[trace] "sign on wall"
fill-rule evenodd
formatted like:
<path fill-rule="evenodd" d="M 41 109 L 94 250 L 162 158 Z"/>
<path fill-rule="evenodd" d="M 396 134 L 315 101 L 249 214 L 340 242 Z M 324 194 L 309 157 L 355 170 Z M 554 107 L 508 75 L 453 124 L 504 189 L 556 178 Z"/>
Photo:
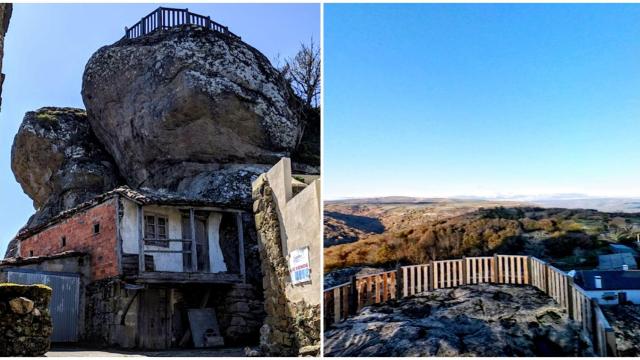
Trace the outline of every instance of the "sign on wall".
<path fill-rule="evenodd" d="M 308 246 L 303 248 L 296 249 L 289 253 L 289 263 L 290 273 L 292 284 L 298 284 L 306 282 L 311 281 L 310 272 L 309 254 L 309 250 Z"/>

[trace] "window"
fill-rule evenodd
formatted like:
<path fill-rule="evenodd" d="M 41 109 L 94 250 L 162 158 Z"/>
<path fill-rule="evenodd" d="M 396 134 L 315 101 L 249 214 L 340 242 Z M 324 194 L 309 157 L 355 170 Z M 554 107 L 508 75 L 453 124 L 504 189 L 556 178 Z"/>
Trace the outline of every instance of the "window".
<path fill-rule="evenodd" d="M 144 234 L 145 240 L 168 240 L 167 232 L 168 234 L 168 221 L 166 217 L 159 216 L 155 215 L 145 215 Z M 169 243 L 165 241 L 149 241 L 145 244 L 158 246 L 169 247 Z"/>
<path fill-rule="evenodd" d="M 93 234 L 95 235 L 100 233 L 100 225 L 99 223 L 95 223 L 93 226 Z"/>
<path fill-rule="evenodd" d="M 61 242 L 62 247 L 65 247 L 66 245 L 66 238 L 67 237 L 63 236 L 62 235 Z"/>
<path fill-rule="evenodd" d="M 30 250 L 29 252 L 29 256 L 32 257 L 34 256 L 33 250 Z"/>

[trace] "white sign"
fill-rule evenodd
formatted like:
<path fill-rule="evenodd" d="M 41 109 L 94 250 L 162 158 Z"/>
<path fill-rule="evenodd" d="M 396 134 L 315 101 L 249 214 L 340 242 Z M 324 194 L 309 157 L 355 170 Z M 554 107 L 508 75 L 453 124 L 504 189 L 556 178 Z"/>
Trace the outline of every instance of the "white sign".
<path fill-rule="evenodd" d="M 290 274 L 293 285 L 297 284 L 307 282 L 311 280 L 310 275 L 309 252 L 308 246 L 307 247 L 294 250 L 289 254 L 289 260 Z"/>

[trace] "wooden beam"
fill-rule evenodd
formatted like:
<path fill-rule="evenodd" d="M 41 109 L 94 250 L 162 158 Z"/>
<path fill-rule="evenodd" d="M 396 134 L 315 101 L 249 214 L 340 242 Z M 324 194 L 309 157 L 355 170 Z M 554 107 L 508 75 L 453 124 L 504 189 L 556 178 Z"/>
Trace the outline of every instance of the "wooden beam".
<path fill-rule="evenodd" d="M 239 244 L 239 259 L 240 273 L 244 283 L 246 281 L 245 257 L 244 248 L 244 240 L 243 227 L 242 214 L 237 212 L 236 216 Z"/>
<path fill-rule="evenodd" d="M 119 216 L 120 210 L 120 196 L 116 194 L 115 199 L 115 218 L 116 240 L 116 259 L 118 271 L 118 275 L 123 273 L 122 260 L 122 239 L 120 231 L 120 220 Z"/>
<path fill-rule="evenodd" d="M 191 253 L 192 261 L 191 272 L 198 272 L 197 259 L 197 245 L 196 241 L 195 220 L 194 209 L 190 207 L 189 211 L 190 221 L 191 246 Z"/>
<path fill-rule="evenodd" d="M 144 231 L 143 210 L 142 205 L 137 205 L 137 212 L 138 234 L 138 246 L 139 250 L 138 255 L 138 263 L 139 267 L 138 272 L 139 274 L 143 274 L 145 270 L 145 265 L 144 242 Z"/>

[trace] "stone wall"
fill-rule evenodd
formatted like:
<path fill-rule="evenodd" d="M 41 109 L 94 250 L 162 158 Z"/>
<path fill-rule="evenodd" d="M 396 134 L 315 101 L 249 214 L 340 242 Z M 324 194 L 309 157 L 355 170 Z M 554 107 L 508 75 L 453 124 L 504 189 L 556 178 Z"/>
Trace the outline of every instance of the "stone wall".
<path fill-rule="evenodd" d="M 124 288 L 124 284 L 117 277 L 93 282 L 86 287 L 85 325 L 83 341 L 90 344 L 102 346 L 115 346 L 125 348 L 133 348 L 136 344 L 137 321 L 138 315 L 138 302 L 134 297 L 139 290 L 129 290 Z M 130 303 L 129 309 L 125 315 L 125 310 Z"/>
<path fill-rule="evenodd" d="M 264 318 L 263 302 L 260 291 L 250 284 L 216 285 L 191 284 L 172 287 L 152 288 L 156 290 L 166 291 L 168 303 L 162 309 L 168 309 L 169 313 L 161 314 L 159 310 L 156 315 L 165 319 L 167 332 L 165 334 L 167 347 L 191 347 L 191 341 L 181 342 L 189 326 L 186 309 L 205 307 L 215 308 L 220 329 L 226 345 L 250 345 L 258 342 L 259 330 Z M 117 278 L 95 281 L 86 288 L 87 295 L 85 341 L 93 345 L 126 348 L 140 347 L 139 338 L 145 334 L 139 334 L 140 299 L 145 291 L 152 291 L 148 289 L 133 289 Z M 210 293 L 208 301 L 202 304 L 206 291 Z"/>
<path fill-rule="evenodd" d="M 319 304 L 320 292 L 314 292 L 312 286 L 307 286 L 304 291 L 291 292 L 287 290 L 292 288 L 287 259 L 287 252 L 282 248 L 287 246 L 287 238 L 282 239 L 284 231 L 282 213 L 278 208 L 276 194 L 271 187 L 267 176 L 262 174 L 253 184 L 254 213 L 258 235 L 259 250 L 262 261 L 263 284 L 267 317 L 261 330 L 260 349 L 263 354 L 272 356 L 311 355 L 319 355 L 320 331 L 320 309 Z M 318 229 L 317 235 L 307 238 L 308 243 L 314 242 L 320 244 L 320 233 Z M 307 228 L 315 228 L 314 220 L 311 216 Z M 292 192 L 290 188 L 287 193 L 292 197 Z M 320 271 L 319 267 L 311 270 Z"/>
<path fill-rule="evenodd" d="M 21 285 L 6 283 L 0 283 L 0 356 L 41 356 L 50 349 L 50 336 L 52 332 L 52 323 L 48 308 L 51 295 L 51 289 L 43 285 Z"/>

